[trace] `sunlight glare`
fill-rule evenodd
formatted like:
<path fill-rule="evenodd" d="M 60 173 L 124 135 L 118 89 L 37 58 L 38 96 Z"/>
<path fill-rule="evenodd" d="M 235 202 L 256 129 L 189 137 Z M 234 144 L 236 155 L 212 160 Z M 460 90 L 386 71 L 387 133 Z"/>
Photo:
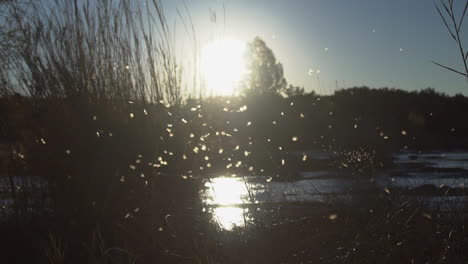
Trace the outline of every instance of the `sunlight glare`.
<path fill-rule="evenodd" d="M 238 207 L 218 207 L 213 209 L 213 215 L 215 219 L 215 220 L 219 225 L 222 228 L 226 230 L 230 230 L 236 226 L 241 227 L 245 225 L 246 217 L 246 209 Z"/>
<path fill-rule="evenodd" d="M 201 62 L 201 73 L 206 84 L 208 91 L 214 95 L 221 95 L 223 96 L 236 94 L 236 89 L 243 76 L 246 72 L 246 68 L 244 59 L 245 45 L 242 41 L 230 39 L 221 40 L 213 42 L 205 46 L 202 51 Z"/>
<path fill-rule="evenodd" d="M 222 229 L 230 230 L 235 226 L 244 226 L 247 218 L 245 208 L 237 207 L 249 202 L 248 190 L 243 180 L 238 178 L 219 177 L 221 178 L 215 178 L 205 184 L 207 188 L 205 195 L 205 203 L 216 206 L 217 207 L 213 207 L 213 217 Z"/>
<path fill-rule="evenodd" d="M 210 181 L 206 183 L 207 191 L 206 196 L 207 194 L 208 199 L 207 203 L 213 205 L 223 205 L 221 206 L 230 205 L 236 205 L 243 204 L 248 202 L 248 191 L 244 183 L 241 179 L 237 178 L 232 178 L 222 177 L 220 178 L 215 178 Z"/>

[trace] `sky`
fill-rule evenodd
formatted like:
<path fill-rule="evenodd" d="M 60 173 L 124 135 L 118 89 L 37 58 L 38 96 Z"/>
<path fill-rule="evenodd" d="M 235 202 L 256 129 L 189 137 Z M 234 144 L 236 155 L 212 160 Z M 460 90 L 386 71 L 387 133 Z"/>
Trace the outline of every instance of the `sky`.
<path fill-rule="evenodd" d="M 320 93 L 332 93 L 336 89 L 364 85 L 377 88 L 390 87 L 408 90 L 417 90 L 432 87 L 439 91 L 452 95 L 459 93 L 468 95 L 468 84 L 463 77 L 434 65 L 432 60 L 461 70 L 461 60 L 455 43 L 446 30 L 435 8 L 432 0 L 184 0 L 163 1 L 168 18 L 176 20 L 178 8 L 186 19 L 189 13 L 200 47 L 221 36 L 249 42 L 256 36 L 260 36 L 274 52 L 278 61 L 282 63 L 288 83 L 304 87 L 307 92 L 313 90 Z M 188 36 L 181 29 L 177 29 L 181 36 Z M 216 13 L 216 22 L 212 20 Z M 457 1 L 462 4 L 462 0 Z"/>

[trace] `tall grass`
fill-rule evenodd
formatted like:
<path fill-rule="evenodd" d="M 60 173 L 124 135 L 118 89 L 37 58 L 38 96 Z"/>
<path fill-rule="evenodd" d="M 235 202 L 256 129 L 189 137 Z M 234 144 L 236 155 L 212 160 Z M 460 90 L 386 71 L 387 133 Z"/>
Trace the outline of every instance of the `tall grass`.
<path fill-rule="evenodd" d="M 42 99 L 83 97 L 83 99 L 93 102 L 108 102 L 119 103 L 132 101 L 158 102 L 162 101 L 172 104 L 181 103 L 181 71 L 175 56 L 175 41 L 162 9 L 162 4 L 158 0 L 136 1 L 111 0 L 107 1 L 73 1 L 51 0 L 31 2 L 29 8 L 16 16 L 16 23 L 23 42 L 20 47 L 12 69 L 15 88 L 28 95 Z M 17 10 L 15 6 L 11 10 Z"/>
<path fill-rule="evenodd" d="M 140 1 L 114 0 L 93 1 L 89 0 L 30 1 L 21 6 L 15 2 L 2 3 L 14 26 L 19 40 L 13 50 L 14 55 L 0 70 L 3 99 L 6 116 L 8 141 L 10 190 L 14 197 L 13 207 L 18 225 L 34 225 L 43 227 L 43 237 L 52 234 L 50 241 L 43 242 L 50 258 L 67 262 L 84 260 L 90 251 L 117 252 L 109 248 L 124 248 L 146 258 L 156 260 L 164 258 L 172 247 L 183 247 L 171 242 L 170 232 L 158 232 L 159 227 L 167 225 L 167 216 L 182 222 L 190 220 L 186 209 L 195 196 L 197 186 L 176 176 L 185 169 L 181 162 L 184 138 L 183 134 L 167 133 L 168 127 L 176 130 L 181 119 L 179 110 L 184 96 L 182 85 L 182 69 L 176 57 L 176 43 L 160 2 L 156 0 Z M 92 246 L 97 243 L 95 230 L 99 230 L 99 245 L 104 240 L 107 248 Z M 26 179 L 35 183 L 46 182 L 40 189 L 31 184 L 22 184 Z"/>

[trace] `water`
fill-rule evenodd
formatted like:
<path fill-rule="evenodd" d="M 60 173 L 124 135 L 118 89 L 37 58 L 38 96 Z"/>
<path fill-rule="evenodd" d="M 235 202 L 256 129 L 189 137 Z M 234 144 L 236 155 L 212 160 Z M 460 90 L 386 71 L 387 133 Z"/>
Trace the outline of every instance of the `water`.
<path fill-rule="evenodd" d="M 269 177 L 255 177 L 251 176 L 241 177 L 228 177 L 220 176 L 211 179 L 205 183 L 205 189 L 202 194 L 202 198 L 204 202 L 211 210 L 215 221 L 223 228 L 228 230 L 236 226 L 243 226 L 249 219 L 246 206 L 254 204 L 293 202 L 327 202 L 331 199 L 341 199 L 347 196 L 347 193 L 356 188 L 364 188 L 367 185 L 361 184 L 356 187 L 354 183 L 350 180 L 342 179 L 306 179 L 289 182 L 283 182 L 271 181 Z"/>
<path fill-rule="evenodd" d="M 211 211 L 216 222 L 223 228 L 228 230 L 236 226 L 244 226 L 250 219 L 247 213 L 247 206 L 257 204 L 293 202 L 328 202 L 334 199 L 347 199 L 352 195 L 360 192 L 364 192 L 370 188 L 391 189 L 404 189 L 411 190 L 423 186 L 431 185 L 437 188 L 446 187 L 455 188 L 464 190 L 468 183 L 468 152 L 444 152 L 440 151 L 426 152 L 402 151 L 393 155 L 395 167 L 376 173 L 375 180 L 371 180 L 374 175 L 364 175 L 360 178 L 341 174 L 336 171 L 309 171 L 300 173 L 300 179 L 286 182 L 272 180 L 266 176 L 225 177 L 221 175 L 213 178 L 206 182 L 201 197 L 203 201 Z M 465 204 L 468 200 L 466 196 L 456 195 L 434 196 L 421 196 L 413 195 L 420 201 L 443 210 L 452 210 L 456 208 L 465 208 Z M 330 153 L 323 153 L 317 156 L 322 162 L 334 157 Z"/>
<path fill-rule="evenodd" d="M 248 210 L 252 208 L 252 205 L 289 203 L 294 202 L 308 202 L 329 203 L 338 199 L 347 200 L 354 194 L 364 192 L 370 188 L 414 190 L 422 186 L 433 186 L 433 189 L 442 188 L 451 188 L 459 192 L 455 195 L 423 195 L 416 193 L 412 195 L 421 201 L 439 209 L 447 211 L 459 208 L 465 208 L 468 203 L 468 196 L 460 195 L 460 190 L 465 190 L 465 186 L 468 186 L 468 152 L 458 151 L 447 152 L 441 151 L 422 152 L 408 151 L 402 151 L 393 155 L 395 167 L 381 171 L 375 175 L 363 175 L 356 177 L 333 169 L 301 172 L 298 179 L 293 181 L 278 181 L 268 176 L 229 177 L 222 175 L 218 175 L 205 182 L 205 186 L 201 193 L 201 198 L 207 209 L 211 211 L 214 219 L 221 227 L 228 230 L 236 226 L 242 226 L 252 220 Z M 11 207 L 12 201 L 7 195 L 9 186 L 9 180 L 3 176 L 0 180 L 0 206 L 4 214 Z M 29 186 L 39 190 L 45 186 L 45 182 L 33 177 L 27 178 L 14 177 L 14 183 L 18 186 Z M 328 162 L 337 156 L 330 152 L 305 151 L 292 154 L 299 157 L 305 152 L 314 154 L 309 156 L 321 162 Z"/>
<path fill-rule="evenodd" d="M 428 152 L 402 151 L 393 155 L 394 160 L 395 158 L 395 163 L 400 164 L 425 164 L 429 167 L 435 168 L 456 169 L 458 168 L 463 169 L 468 169 L 468 152 L 459 151 L 445 152 L 438 151 Z"/>
<path fill-rule="evenodd" d="M 421 152 L 403 151 L 393 155 L 394 161 L 396 168 L 392 170 L 387 174 L 386 181 L 386 185 L 393 187 L 406 188 L 413 189 L 423 185 L 432 185 L 438 187 L 446 186 L 452 188 L 465 188 L 468 183 L 468 152 Z"/>

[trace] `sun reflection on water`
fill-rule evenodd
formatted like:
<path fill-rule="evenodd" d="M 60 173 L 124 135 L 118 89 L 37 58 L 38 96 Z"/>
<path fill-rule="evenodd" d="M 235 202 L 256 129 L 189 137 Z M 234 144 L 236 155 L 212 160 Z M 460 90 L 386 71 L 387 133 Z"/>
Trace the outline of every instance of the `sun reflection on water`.
<path fill-rule="evenodd" d="M 242 179 L 236 178 L 221 177 L 219 178 L 215 178 L 205 184 L 205 187 L 207 187 L 206 198 L 206 203 L 212 205 L 226 206 L 227 205 L 239 205 L 244 204 L 249 202 L 249 193 L 245 184 Z"/>
<path fill-rule="evenodd" d="M 222 229 L 230 230 L 235 226 L 244 226 L 247 219 L 246 212 L 247 214 L 247 209 L 239 207 L 250 202 L 249 195 L 247 186 L 242 179 L 238 178 L 218 177 L 220 178 L 215 178 L 205 184 L 207 188 L 205 195 L 205 204 L 216 206 L 212 210 L 214 220 L 219 224 Z"/>
<path fill-rule="evenodd" d="M 245 225 L 248 219 L 246 213 L 247 215 L 247 209 L 238 207 L 217 207 L 213 209 L 213 214 L 214 220 L 218 223 L 220 227 L 226 230 L 231 230 L 235 227 L 241 227 Z"/>

